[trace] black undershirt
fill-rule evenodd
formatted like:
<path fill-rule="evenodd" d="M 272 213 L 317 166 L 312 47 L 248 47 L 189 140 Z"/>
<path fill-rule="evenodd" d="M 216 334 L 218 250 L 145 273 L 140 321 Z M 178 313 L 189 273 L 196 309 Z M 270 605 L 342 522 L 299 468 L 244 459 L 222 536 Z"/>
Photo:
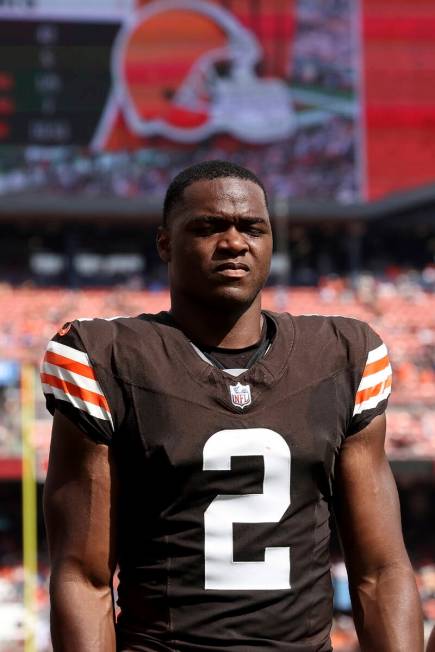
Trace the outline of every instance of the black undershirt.
<path fill-rule="evenodd" d="M 216 367 L 223 369 L 248 369 L 259 359 L 264 355 L 274 336 L 275 332 L 275 325 L 272 319 L 264 315 L 262 330 L 260 340 L 256 343 L 247 347 L 235 349 L 231 349 L 219 347 L 196 346 Z"/>

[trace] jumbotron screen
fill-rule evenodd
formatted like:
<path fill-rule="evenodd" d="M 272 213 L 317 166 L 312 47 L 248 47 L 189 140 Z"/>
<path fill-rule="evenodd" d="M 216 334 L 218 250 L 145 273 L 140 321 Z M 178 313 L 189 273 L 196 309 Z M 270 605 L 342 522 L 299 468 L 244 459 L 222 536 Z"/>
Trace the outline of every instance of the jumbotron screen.
<path fill-rule="evenodd" d="M 250 167 L 262 177 L 274 200 L 331 201 L 348 204 L 382 197 L 392 192 L 416 188 L 435 181 L 435 5 L 432 0 L 360 0 L 104 0 L 76 0 L 72 4 L 51 0 L 0 0 L 0 197 L 30 193 L 37 200 L 50 194 L 73 199 L 79 193 L 90 198 L 106 197 L 160 199 L 170 178 L 183 167 L 208 158 L 226 158 Z"/>

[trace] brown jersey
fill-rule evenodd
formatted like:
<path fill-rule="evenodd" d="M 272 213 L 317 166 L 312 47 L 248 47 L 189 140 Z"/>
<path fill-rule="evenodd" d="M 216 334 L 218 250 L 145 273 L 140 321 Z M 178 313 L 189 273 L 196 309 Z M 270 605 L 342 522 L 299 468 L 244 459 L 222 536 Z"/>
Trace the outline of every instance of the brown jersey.
<path fill-rule="evenodd" d="M 335 317 L 265 314 L 275 322 L 276 333 L 267 353 L 248 370 L 235 377 L 209 364 L 164 313 L 136 317 L 74 321 L 50 341 L 43 365 L 42 380 L 49 411 L 61 410 L 94 440 L 113 446 L 120 477 L 119 565 L 120 569 L 119 602 L 121 613 L 117 625 L 118 650 L 216 652 L 224 649 L 236 652 L 324 652 L 331 649 L 330 634 L 332 607 L 329 555 L 329 521 L 335 463 L 344 439 L 360 430 L 385 409 L 391 383 L 391 371 L 385 346 L 367 325 L 357 320 Z"/>

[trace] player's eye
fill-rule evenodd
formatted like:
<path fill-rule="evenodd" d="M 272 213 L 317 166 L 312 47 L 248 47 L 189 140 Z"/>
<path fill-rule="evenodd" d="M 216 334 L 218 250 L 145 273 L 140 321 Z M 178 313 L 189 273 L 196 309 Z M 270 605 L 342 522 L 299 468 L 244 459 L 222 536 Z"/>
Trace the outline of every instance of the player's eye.
<path fill-rule="evenodd" d="M 191 229 L 194 235 L 201 237 L 206 237 L 223 231 L 228 228 L 227 222 L 216 220 L 211 221 L 197 222 L 192 225 Z"/>
<path fill-rule="evenodd" d="M 219 230 L 216 226 L 217 225 L 209 224 L 200 224 L 195 226 L 193 229 L 193 233 L 198 236 L 206 236 L 211 235 Z"/>
<path fill-rule="evenodd" d="M 264 229 L 257 225 L 249 224 L 248 224 L 241 230 L 249 235 L 256 237 L 263 235 L 264 231 Z"/>

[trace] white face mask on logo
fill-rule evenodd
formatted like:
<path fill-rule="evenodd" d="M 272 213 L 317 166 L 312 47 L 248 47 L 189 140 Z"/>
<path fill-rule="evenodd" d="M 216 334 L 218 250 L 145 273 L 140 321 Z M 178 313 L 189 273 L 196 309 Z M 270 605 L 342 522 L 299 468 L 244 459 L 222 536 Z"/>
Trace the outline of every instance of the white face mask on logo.
<path fill-rule="evenodd" d="M 217 5 L 196 0 L 155 0 L 129 16 L 118 35 L 113 49 L 112 70 L 114 89 L 106 114 L 120 108 L 131 131 L 141 137 L 160 135 L 182 142 L 196 142 L 216 133 L 226 132 L 241 140 L 256 143 L 268 143 L 288 137 L 296 129 L 296 118 L 288 86 L 282 78 L 260 78 L 255 68 L 264 56 L 262 47 L 253 31 L 246 28 L 232 13 Z M 154 39 L 147 39 L 148 31 L 152 34 L 157 28 L 160 32 L 162 42 L 168 41 L 167 49 L 172 59 L 184 61 L 186 69 L 161 81 L 161 89 L 151 68 L 166 65 L 172 60 L 165 55 L 161 61 L 153 50 Z M 196 26 L 196 32 L 210 33 L 210 42 L 205 43 L 200 39 L 191 44 L 193 61 L 186 61 L 186 40 L 191 39 L 192 20 Z M 148 83 L 152 99 L 153 110 L 143 100 L 143 86 Z M 170 22 L 176 18 L 179 22 L 179 33 L 174 35 Z M 152 82 L 135 82 L 139 70 L 145 79 L 150 78 Z M 218 66 L 226 66 L 225 74 L 219 74 Z M 140 47 L 143 57 L 138 60 L 136 52 Z M 166 86 L 171 90 L 170 96 L 164 93 Z"/>

